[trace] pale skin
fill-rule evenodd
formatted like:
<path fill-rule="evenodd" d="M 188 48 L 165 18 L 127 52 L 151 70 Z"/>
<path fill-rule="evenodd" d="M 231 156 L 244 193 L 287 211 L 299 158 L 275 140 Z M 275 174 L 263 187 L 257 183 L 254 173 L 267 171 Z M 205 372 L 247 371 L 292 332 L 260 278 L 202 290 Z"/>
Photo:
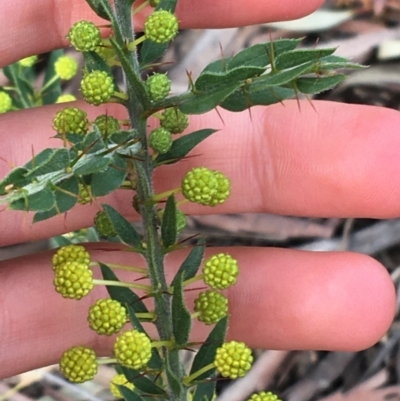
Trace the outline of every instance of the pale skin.
<path fill-rule="evenodd" d="M 251 120 L 248 113 L 232 114 L 222 112 L 224 124 L 215 112 L 192 118 L 189 132 L 204 127 L 220 128 L 219 132 L 196 150 L 198 156 L 183 162 L 180 167 L 170 167 L 157 172 L 156 189 L 160 191 L 178 186 L 183 173 L 192 166 L 204 165 L 221 170 L 232 179 L 232 195 L 225 205 L 212 209 L 213 213 L 264 212 L 303 216 L 392 218 L 400 216 L 400 165 L 397 152 L 400 146 L 400 113 L 382 108 L 325 102 L 302 103 L 300 112 L 294 100 L 268 108 L 254 107 Z M 241 273 L 237 286 L 228 291 L 232 315 L 228 338 L 245 341 L 252 347 L 274 349 L 307 349 L 358 350 L 374 344 L 387 330 L 393 318 L 395 307 L 394 287 L 386 270 L 373 258 L 353 253 L 312 253 L 268 248 L 235 248 L 229 251 L 240 261 Z M 100 355 L 110 355 L 112 340 L 100 338 L 87 327 L 86 316 L 88 306 L 105 293 L 97 289 L 82 301 L 64 300 L 52 287 L 51 252 L 0 262 L 0 377 L 7 377 L 20 372 L 57 362 L 65 349 L 80 344 L 94 347 Z M 0 16 L 0 67 L 32 54 L 41 53 L 67 45 L 64 38 L 70 26 L 79 19 L 90 19 L 100 23 L 83 0 L 38 0 L 34 2 L 3 0 Z M 200 1 L 180 0 L 178 14 L 182 26 L 188 28 L 215 28 L 297 18 L 311 12 L 321 4 L 323 0 L 235 0 L 204 0 Z M 0 115 L 1 148 L 0 156 L 13 166 L 22 164 L 45 147 L 61 145 L 52 137 L 51 119 L 60 105 Z M 35 225 L 30 224 L 31 216 L 23 213 L 4 211 L 0 214 L 0 244 L 4 246 L 48 237 L 90 225 L 100 202 L 95 202 L 90 206 L 80 206 L 66 216 Z M 95 244 L 89 247 L 95 260 L 129 262 L 144 266 L 140 259 L 117 250 L 107 251 Z M 131 194 L 118 192 L 104 199 L 134 220 L 130 204 Z M 104 112 L 124 116 L 122 109 L 114 106 L 86 107 L 92 118 Z M 178 253 L 168 256 L 168 270 L 173 269 L 185 255 Z M 189 206 L 184 211 L 200 214 L 210 213 L 210 208 Z M 10 171 L 10 164 L 0 162 L 0 178 Z M 203 325 L 196 330 L 201 335 Z"/>

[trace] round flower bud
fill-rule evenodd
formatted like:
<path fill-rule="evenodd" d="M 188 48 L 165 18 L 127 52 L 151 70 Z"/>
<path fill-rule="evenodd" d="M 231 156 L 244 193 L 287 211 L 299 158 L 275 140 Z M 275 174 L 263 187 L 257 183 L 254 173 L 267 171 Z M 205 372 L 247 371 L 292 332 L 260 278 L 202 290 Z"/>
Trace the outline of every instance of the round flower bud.
<path fill-rule="evenodd" d="M 126 367 L 138 370 L 144 367 L 148 363 L 151 358 L 151 341 L 145 334 L 136 330 L 129 330 L 118 336 L 114 345 L 114 355 L 117 360 L 117 362 Z"/>
<path fill-rule="evenodd" d="M 211 170 L 205 167 L 196 167 L 186 173 L 182 181 L 181 187 L 183 196 L 190 201 L 204 205 L 215 206 L 224 202 L 230 194 L 230 183 L 229 179 L 219 172 L 215 170 Z"/>
<path fill-rule="evenodd" d="M 62 94 L 57 98 L 56 103 L 63 103 L 70 102 L 78 100 L 77 99 L 74 95 L 70 94 Z"/>
<path fill-rule="evenodd" d="M 204 282 L 212 288 L 221 290 L 229 288 L 231 285 L 235 284 L 239 272 L 237 260 L 228 254 L 223 253 L 219 253 L 210 257 L 205 261 L 203 269 L 203 278 Z"/>
<path fill-rule="evenodd" d="M 60 370 L 69 381 L 76 383 L 81 383 L 93 379 L 96 374 L 98 369 L 98 365 L 95 352 L 91 349 L 83 346 L 77 346 L 65 351 L 62 356 L 60 362 Z"/>
<path fill-rule="evenodd" d="M 101 211 L 96 214 L 94 221 L 97 232 L 102 236 L 107 237 L 112 237 L 117 235 L 115 229 L 106 212 L 102 211 Z"/>
<path fill-rule="evenodd" d="M 247 401 L 281 401 L 281 399 L 275 394 L 271 392 L 269 392 L 261 391 L 261 392 L 253 394 Z"/>
<path fill-rule="evenodd" d="M 120 130 L 120 125 L 117 119 L 111 116 L 104 114 L 99 116 L 95 119 L 94 123 L 98 128 L 100 132 L 103 136 L 109 136 Z"/>
<path fill-rule="evenodd" d="M 110 382 L 110 390 L 114 397 L 118 399 L 123 398 L 123 397 L 118 387 L 119 386 L 124 386 L 131 390 L 134 390 L 135 386 L 130 382 L 128 380 L 124 374 L 118 374 L 112 378 Z"/>
<path fill-rule="evenodd" d="M 218 189 L 214 196 L 213 197 L 212 205 L 216 205 L 224 203 L 228 198 L 230 194 L 230 183 L 231 185 L 229 178 L 227 177 L 221 172 L 214 170 L 213 171 L 215 177 L 216 177 L 218 184 Z"/>
<path fill-rule="evenodd" d="M 12 107 L 12 100 L 11 96 L 7 93 L 3 91 L 0 91 L 0 114 L 2 114 L 8 112 Z"/>
<path fill-rule="evenodd" d="M 55 71 L 56 73 L 61 79 L 66 80 L 72 79 L 76 74 L 78 70 L 78 65 L 77 61 L 73 58 L 67 55 L 66 55 L 59 57 L 56 61 L 54 65 Z"/>
<path fill-rule="evenodd" d="M 214 364 L 218 372 L 224 377 L 234 379 L 244 376 L 250 369 L 253 361 L 253 357 L 251 354 L 251 349 L 246 346 L 243 342 L 230 341 L 230 342 L 225 343 L 217 349 Z"/>
<path fill-rule="evenodd" d="M 178 32 L 178 20 L 176 16 L 170 12 L 166 10 L 157 10 L 148 16 L 144 24 L 144 31 L 146 38 L 156 43 L 167 43 L 175 37 Z"/>
<path fill-rule="evenodd" d="M 169 93 L 171 88 L 171 82 L 169 78 L 165 74 L 161 74 L 157 73 L 157 74 L 152 75 L 146 80 L 146 84 L 150 95 L 150 98 L 154 101 L 160 101 L 164 99 Z"/>
<path fill-rule="evenodd" d="M 55 270 L 54 285 L 57 292 L 61 294 L 65 298 L 76 299 L 78 300 L 87 295 L 94 287 L 92 275 L 92 272 L 87 264 L 76 262 L 66 262 L 59 266 Z"/>
<path fill-rule="evenodd" d="M 111 335 L 119 332 L 126 323 L 127 321 L 127 313 L 125 307 L 118 301 L 109 298 L 107 299 L 99 299 L 89 309 L 88 319 L 89 327 L 100 335 Z"/>
<path fill-rule="evenodd" d="M 189 120 L 187 115 L 183 113 L 179 110 L 175 108 L 168 108 L 162 113 L 160 119 L 160 123 L 161 127 L 165 128 L 173 134 L 182 133 L 186 129 L 189 124 Z"/>
<path fill-rule="evenodd" d="M 173 142 L 171 132 L 170 132 L 164 128 L 160 127 L 160 128 L 155 129 L 150 133 L 149 138 L 149 146 L 156 152 L 163 154 L 169 151 L 171 147 Z"/>
<path fill-rule="evenodd" d="M 217 291 L 213 290 L 208 290 L 204 292 L 201 292 L 194 302 L 195 304 L 194 311 L 198 313 L 198 320 L 208 325 L 214 324 L 227 315 L 228 311 L 228 299 L 222 294 Z"/>
<path fill-rule="evenodd" d="M 77 262 L 89 266 L 90 262 L 90 254 L 86 251 L 84 247 L 80 245 L 70 244 L 59 248 L 53 256 L 52 259 L 53 270 L 55 270 L 60 266 L 68 262 Z"/>
<path fill-rule="evenodd" d="M 76 23 L 72 26 L 68 33 L 67 37 L 70 41 L 72 46 L 78 51 L 82 52 L 95 51 L 97 47 L 101 44 L 101 34 L 99 29 L 96 25 L 91 22 L 82 20 Z"/>
<path fill-rule="evenodd" d="M 89 103 L 97 106 L 106 102 L 109 101 L 114 93 L 114 84 L 112 76 L 103 71 L 93 71 L 86 74 L 83 78 L 80 85 L 83 97 Z"/>
<path fill-rule="evenodd" d="M 149 0 L 149 3 L 151 7 L 156 7 L 160 4 L 161 0 Z"/>
<path fill-rule="evenodd" d="M 77 202 L 82 205 L 84 205 L 90 202 L 91 202 L 92 198 L 90 188 L 90 186 L 88 185 L 79 184 L 79 189 L 78 200 Z"/>
<path fill-rule="evenodd" d="M 19 61 L 18 63 L 23 67 L 27 68 L 31 67 L 35 64 L 38 59 L 38 57 L 37 55 L 34 55 L 27 57 L 20 60 Z"/>
<path fill-rule="evenodd" d="M 86 112 L 75 107 L 67 107 L 62 110 L 57 112 L 53 120 L 53 127 L 56 132 L 60 134 L 67 133 L 81 134 L 83 135 L 87 133 L 88 129 L 89 123 Z"/>

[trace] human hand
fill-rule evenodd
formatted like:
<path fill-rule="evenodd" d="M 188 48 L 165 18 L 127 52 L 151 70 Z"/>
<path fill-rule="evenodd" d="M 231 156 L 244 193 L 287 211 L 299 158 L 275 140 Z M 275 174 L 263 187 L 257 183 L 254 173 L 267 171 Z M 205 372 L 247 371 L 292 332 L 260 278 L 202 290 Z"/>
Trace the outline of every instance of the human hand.
<path fill-rule="evenodd" d="M 285 105 L 252 108 L 252 120 L 247 112 L 234 114 L 222 111 L 224 125 L 215 112 L 191 117 L 190 131 L 206 127 L 220 128 L 219 132 L 195 149 L 199 157 L 187 159 L 180 164 L 160 169 L 156 178 L 158 192 L 179 185 L 182 174 L 192 166 L 204 165 L 223 171 L 232 179 L 232 195 L 226 203 L 214 210 L 222 213 L 263 212 L 307 216 L 324 216 L 389 218 L 400 215 L 400 165 L 397 160 L 400 137 L 396 131 L 400 125 L 400 117 L 397 112 L 380 108 L 314 101 L 314 109 L 304 102 L 299 110 L 295 101 L 285 101 Z M 241 275 L 237 285 L 228 291 L 232 316 L 228 336 L 258 348 L 321 349 L 352 350 L 368 347 L 384 334 L 393 317 L 395 302 L 394 288 L 386 270 L 377 262 L 367 256 L 348 253 L 312 253 L 269 248 L 235 248 L 229 251 L 240 261 Z M 111 354 L 111 339 L 101 339 L 86 326 L 87 307 L 105 291 L 98 289 L 79 302 L 63 299 L 53 290 L 50 252 L 0 262 L 0 378 L 58 361 L 64 350 L 79 343 L 94 347 L 100 355 Z M 63 38 L 72 24 L 79 19 L 93 19 L 93 13 L 83 0 L 41 0 L 30 2 L 4 0 L 0 17 L 3 34 L 0 40 L 0 62 L 3 66 L 33 53 L 42 53 L 67 44 Z M 225 0 L 203 0 L 194 13 L 192 0 L 181 0 L 178 14 L 184 27 L 221 27 L 301 17 L 321 4 L 322 0 L 297 1 L 247 0 L 232 2 Z M 1 157 L 13 165 L 20 165 L 44 148 L 59 146 L 52 138 L 52 118 L 60 106 L 55 105 L 5 114 L 0 117 Z M 30 216 L 20 212 L 4 211 L 0 214 L 0 244 L 5 245 L 48 237 L 90 225 L 99 205 L 79 206 L 66 216 L 31 225 Z M 115 250 L 115 245 L 100 245 L 87 245 L 95 260 L 108 260 L 135 263 L 133 255 Z M 134 219 L 130 205 L 130 196 L 118 191 L 107 198 L 107 202 L 115 206 L 129 218 Z M 103 105 L 96 108 L 81 103 L 91 118 L 106 111 L 123 117 L 123 109 L 114 105 Z M 176 251 L 166 261 L 172 267 L 185 256 Z M 208 212 L 207 208 L 190 206 L 185 210 L 197 214 Z M 10 167 L 4 162 L 0 166 L 0 178 L 9 172 Z"/>

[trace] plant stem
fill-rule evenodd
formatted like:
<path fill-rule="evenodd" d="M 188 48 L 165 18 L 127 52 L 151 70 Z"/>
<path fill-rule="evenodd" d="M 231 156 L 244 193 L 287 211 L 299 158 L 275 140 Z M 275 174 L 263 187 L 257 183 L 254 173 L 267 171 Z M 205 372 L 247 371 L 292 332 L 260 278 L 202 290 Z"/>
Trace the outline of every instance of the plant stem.
<path fill-rule="evenodd" d="M 156 207 L 151 200 L 154 196 L 153 181 L 153 165 L 151 157 L 148 151 L 147 143 L 145 110 L 138 100 L 129 82 L 125 79 L 129 98 L 127 104 L 130 122 L 132 127 L 137 129 L 142 146 L 143 152 L 141 160 L 134 160 L 133 165 L 135 170 L 137 194 L 139 201 L 144 230 L 143 238 L 147 246 L 145 254 L 148 265 L 148 273 L 153 292 L 156 317 L 155 324 L 161 341 L 169 343 L 174 340 L 172 321 L 171 300 L 165 275 L 161 242 L 157 229 L 158 220 Z M 134 31 L 132 26 L 131 9 L 129 0 L 115 0 L 116 18 L 124 39 L 128 44 L 134 40 Z M 179 358 L 179 353 L 162 346 L 161 352 L 165 360 L 169 360 L 169 367 L 175 377 L 182 383 L 185 376 L 184 368 Z M 186 391 L 175 395 L 173 383 L 168 382 L 170 375 L 166 375 L 167 393 L 171 401 L 186 401 Z M 136 50 L 128 53 L 137 74 L 140 78 L 140 70 Z"/>

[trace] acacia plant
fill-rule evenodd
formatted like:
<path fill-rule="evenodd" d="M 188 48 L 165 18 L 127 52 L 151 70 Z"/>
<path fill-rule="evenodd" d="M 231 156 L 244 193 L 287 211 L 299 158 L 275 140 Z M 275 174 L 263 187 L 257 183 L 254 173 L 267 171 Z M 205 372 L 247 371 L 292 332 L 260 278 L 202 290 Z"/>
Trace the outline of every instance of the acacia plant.
<path fill-rule="evenodd" d="M 200 165 L 184 173 L 180 187 L 161 193 L 154 193 L 153 174 L 157 168 L 179 162 L 216 130 L 206 127 L 196 132 L 187 132 L 190 115 L 205 113 L 218 107 L 234 112 L 242 111 L 256 105 L 270 105 L 301 94 L 313 94 L 332 88 L 345 78 L 337 69 L 357 67 L 345 59 L 333 55 L 334 49 L 297 49 L 300 40 L 284 39 L 269 43 L 259 43 L 231 57 L 223 58 L 208 65 L 195 80 L 188 76 L 188 91 L 170 96 L 171 83 L 166 74 L 150 73 L 178 32 L 179 22 L 174 12 L 178 0 L 147 0 L 139 6 L 134 0 L 87 0 L 94 12 L 109 23 L 111 30 L 109 37 L 103 38 L 100 28 L 89 21 L 79 21 L 72 26 L 68 34 L 71 45 L 83 54 L 85 63 L 80 90 L 86 102 L 96 106 L 110 101 L 125 105 L 129 121 L 121 121 L 110 115 L 99 115 L 94 122 L 89 122 L 86 112 L 70 104 L 60 109 L 53 118 L 53 126 L 61 147 L 43 150 L 23 166 L 13 169 L 0 183 L 0 200 L 11 209 L 34 212 L 33 222 L 39 222 L 67 212 L 78 203 L 84 205 L 121 188 L 132 191 L 132 206 L 140 216 L 144 229 L 140 235 L 116 209 L 106 203 L 94 217 L 95 227 L 101 236 L 120 241 L 130 251 L 142 256 L 146 267 L 124 266 L 94 262 L 83 245 L 71 244 L 59 248 L 52 259 L 55 289 L 63 297 L 78 300 L 87 295 L 95 285 L 106 285 L 110 298 L 98 299 L 88 312 L 88 325 L 100 335 L 115 335 L 113 354 L 99 359 L 94 350 L 79 344 L 65 351 L 60 360 L 60 370 L 72 382 L 81 382 L 92 379 L 101 363 L 114 364 L 118 375 L 110 382 L 113 395 L 132 401 L 163 399 L 178 401 L 206 401 L 214 399 L 216 377 L 236 379 L 245 375 L 253 362 L 252 351 L 241 341 L 224 341 L 229 319 L 228 300 L 223 291 L 235 283 L 239 274 L 239 262 L 228 253 L 217 253 L 203 261 L 205 242 L 201 237 L 191 250 L 179 236 L 187 222 L 181 207 L 187 201 L 210 207 L 224 203 L 234 189 L 225 174 Z M 14 85 L 0 90 L 0 112 L 55 102 L 60 96 L 60 78 L 72 78 L 77 65 L 55 52 L 51 57 L 42 90 L 35 94 L 30 83 L 30 60 L 7 67 L 5 73 Z M 165 255 L 180 249 L 187 249 L 186 258 L 171 281 L 167 281 L 164 266 Z M 191 343 L 191 328 L 194 319 L 213 328 L 202 343 Z M 132 15 L 146 6 L 153 7 L 153 11 L 145 21 L 143 35 L 135 30 Z M 188 372 L 180 357 L 180 350 L 200 347 Z M 187 305 L 185 292 L 192 283 L 200 283 L 195 305 Z M 278 399 L 273 393 L 261 392 L 250 397 L 254 401 L 270 401 Z M 131 271 L 135 279 L 120 282 L 116 274 L 119 268 Z M 120 89 L 113 76 L 111 67 L 122 68 L 124 84 Z M 104 280 L 93 279 L 92 267 L 98 264 Z M 159 120 L 158 127 L 148 133 L 148 118 Z M 151 336 L 145 328 L 154 325 L 157 338 Z"/>

